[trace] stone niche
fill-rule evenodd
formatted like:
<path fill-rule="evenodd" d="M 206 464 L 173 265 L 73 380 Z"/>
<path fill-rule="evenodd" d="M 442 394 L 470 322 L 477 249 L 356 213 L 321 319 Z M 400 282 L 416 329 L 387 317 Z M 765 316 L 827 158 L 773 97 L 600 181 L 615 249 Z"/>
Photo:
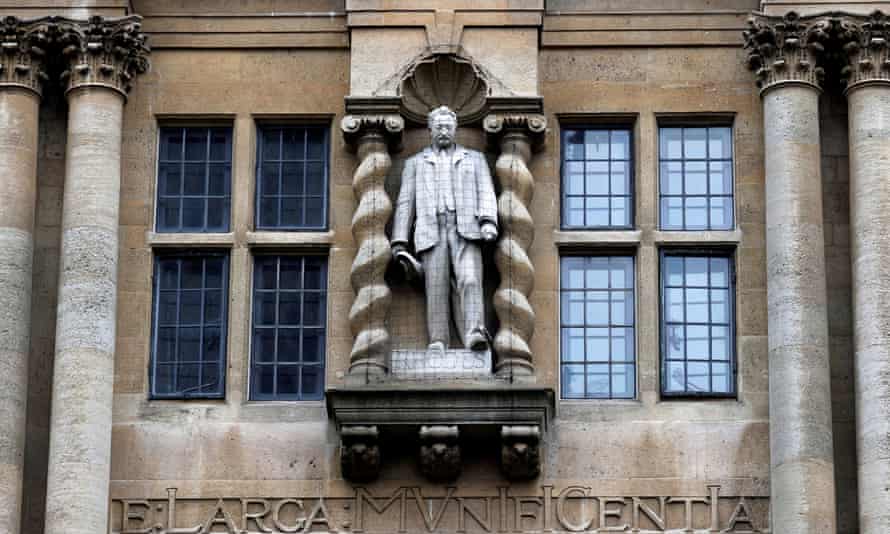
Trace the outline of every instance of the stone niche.
<path fill-rule="evenodd" d="M 533 479 L 540 474 L 541 449 L 554 410 L 554 390 L 535 384 L 534 360 L 527 347 L 534 328 L 534 312 L 526 300 L 533 284 L 533 269 L 526 254 L 534 229 L 529 210 L 534 179 L 526 166 L 534 150 L 540 147 L 546 125 L 539 96 L 519 96 L 465 51 L 458 48 L 446 51 L 426 49 L 385 78 L 373 92 L 346 97 L 347 115 L 341 124 L 346 142 L 359 155 L 353 183 L 357 204 L 352 226 L 358 249 L 350 272 L 355 296 L 349 319 L 354 339 L 346 385 L 327 389 L 328 412 L 341 435 L 341 465 L 343 477 L 358 482 L 374 480 L 389 459 L 406 454 L 406 443 L 417 457 L 418 470 L 432 481 L 454 481 L 463 470 L 462 451 L 498 456 L 504 476 L 512 480 Z M 457 142 L 485 152 L 485 163 L 493 179 L 498 214 L 498 239 L 482 248 L 485 320 L 489 349 L 466 350 L 455 333 L 447 350 L 432 353 L 427 347 L 424 285 L 405 276 L 390 253 L 393 206 L 400 190 L 403 159 L 430 145 L 426 119 L 431 110 L 444 105 L 455 111 L 460 129 Z"/>

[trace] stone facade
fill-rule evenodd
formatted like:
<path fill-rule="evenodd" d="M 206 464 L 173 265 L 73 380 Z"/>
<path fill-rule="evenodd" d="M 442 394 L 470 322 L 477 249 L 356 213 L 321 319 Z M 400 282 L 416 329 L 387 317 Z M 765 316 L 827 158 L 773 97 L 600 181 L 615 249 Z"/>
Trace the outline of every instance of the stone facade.
<path fill-rule="evenodd" d="M 0 533 L 345 532 L 661 532 L 890 533 L 888 433 L 890 360 L 887 239 L 890 106 L 887 36 L 890 2 L 766 0 L 305 0 L 130 0 L 0 1 L 0 293 Z M 473 367 L 437 373 L 423 358 L 426 336 L 422 294 L 391 267 L 388 228 L 404 162 L 430 142 L 423 114 L 442 103 L 458 112 L 458 143 L 486 153 L 496 185 L 501 237 L 484 252 L 493 353 L 452 355 L 446 363 Z M 222 398 L 160 399 L 152 395 L 155 260 L 172 251 L 221 251 L 229 260 Z M 313 254 L 327 258 L 323 400 L 253 400 L 254 260 L 265 254 Z M 634 257 L 634 382 L 632 399 L 569 399 L 561 374 L 561 258 L 615 253 Z M 723 252 L 732 257 L 735 373 L 731 395 L 673 397 L 664 393 L 662 251 Z M 160 131 L 166 126 L 231 127 L 231 221 L 227 232 L 163 232 L 157 227 Z M 659 212 L 661 127 L 732 126 L 733 224 L 726 230 L 664 230 Z M 326 130 L 327 222 L 324 228 L 295 232 L 256 228 L 261 131 L 269 125 L 317 125 Z M 630 132 L 632 226 L 620 229 L 567 229 L 563 226 L 566 131 L 580 128 L 622 128 Z"/>

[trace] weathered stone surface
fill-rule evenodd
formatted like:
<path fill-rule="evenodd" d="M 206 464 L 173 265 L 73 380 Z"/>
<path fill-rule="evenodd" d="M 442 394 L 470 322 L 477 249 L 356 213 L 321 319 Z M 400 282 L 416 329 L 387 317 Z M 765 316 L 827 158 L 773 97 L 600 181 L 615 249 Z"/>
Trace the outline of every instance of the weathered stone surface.
<path fill-rule="evenodd" d="M 475 351 L 463 349 L 450 349 L 443 352 L 420 350 L 393 350 L 390 357 L 390 379 L 395 380 L 429 380 L 482 379 L 490 377 L 493 369 L 491 350 Z"/>

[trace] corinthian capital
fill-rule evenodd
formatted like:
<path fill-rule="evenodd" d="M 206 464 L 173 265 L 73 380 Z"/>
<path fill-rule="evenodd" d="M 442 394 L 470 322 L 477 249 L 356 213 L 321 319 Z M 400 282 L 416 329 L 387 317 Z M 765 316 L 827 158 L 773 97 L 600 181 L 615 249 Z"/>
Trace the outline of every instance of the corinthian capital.
<path fill-rule="evenodd" d="M 85 22 L 66 19 L 58 19 L 58 40 L 67 62 L 67 70 L 61 75 L 69 90 L 85 86 L 104 86 L 118 91 L 125 95 L 130 91 L 135 76 L 145 72 L 149 66 L 148 55 L 150 51 L 145 34 L 141 33 L 141 17 L 136 16 L 114 19 L 108 19 L 95 15 Z"/>
<path fill-rule="evenodd" d="M 41 95 L 43 83 L 48 79 L 45 69 L 46 50 L 49 43 L 46 19 L 24 20 L 11 16 L 4 18 L 0 27 L 0 55 L 0 86 L 11 86 L 27 88 Z"/>
<path fill-rule="evenodd" d="M 847 30 L 844 34 L 841 42 L 843 49 L 847 56 L 848 62 L 841 72 L 842 80 L 847 83 L 848 89 L 861 84 L 876 82 L 885 83 L 890 83 L 890 30 L 890 19 L 882 11 L 876 11 L 867 17 L 845 17 L 844 23 Z"/>
<path fill-rule="evenodd" d="M 796 12 L 789 12 L 784 17 L 779 17 L 756 14 L 749 19 L 748 28 L 743 34 L 745 42 L 744 46 L 748 53 L 747 61 L 749 69 L 755 73 L 757 86 L 764 91 L 775 85 L 786 83 L 802 83 L 820 88 L 826 73 L 821 63 L 829 40 L 834 19 L 822 16 L 800 17 Z"/>

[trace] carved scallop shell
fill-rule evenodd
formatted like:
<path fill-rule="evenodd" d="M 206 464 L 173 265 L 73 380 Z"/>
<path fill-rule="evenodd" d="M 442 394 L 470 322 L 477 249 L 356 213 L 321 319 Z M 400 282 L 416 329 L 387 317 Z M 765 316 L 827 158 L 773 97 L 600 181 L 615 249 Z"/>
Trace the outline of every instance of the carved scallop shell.
<path fill-rule="evenodd" d="M 476 66 L 470 61 L 451 54 L 437 54 L 419 62 L 403 77 L 400 87 L 403 112 L 408 119 L 414 122 L 425 124 L 427 115 L 431 110 L 442 105 L 447 106 L 456 113 L 461 124 L 471 123 L 481 119 L 485 112 L 488 85 Z"/>

